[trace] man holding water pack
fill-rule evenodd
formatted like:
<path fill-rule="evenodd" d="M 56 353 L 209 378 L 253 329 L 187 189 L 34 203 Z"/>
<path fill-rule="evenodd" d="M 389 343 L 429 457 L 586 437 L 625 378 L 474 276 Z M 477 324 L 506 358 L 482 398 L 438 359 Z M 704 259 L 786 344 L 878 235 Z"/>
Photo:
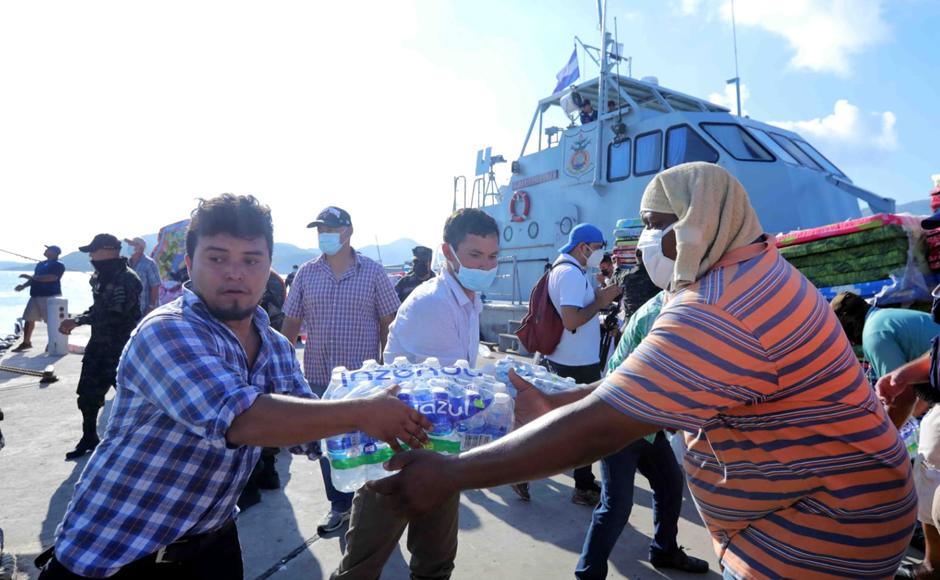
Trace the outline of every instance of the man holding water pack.
<path fill-rule="evenodd" d="M 404 301 L 392 326 L 384 355 L 387 362 L 402 355 L 412 363 L 418 363 L 435 356 L 443 366 L 451 366 L 460 359 L 475 365 L 479 344 L 479 315 L 483 308 L 479 293 L 487 289 L 495 279 L 499 249 L 499 229 L 494 219 L 481 210 L 470 208 L 456 211 L 445 223 L 442 250 L 447 263 L 442 275 L 431 279 L 418 286 Z M 405 530 L 409 528 L 408 547 L 412 554 L 410 564 L 412 579 L 448 579 L 454 568 L 457 546 L 459 494 L 429 513 L 411 521 L 392 512 L 375 492 L 362 487 L 354 497 L 345 555 L 332 579 L 376 579 Z"/>

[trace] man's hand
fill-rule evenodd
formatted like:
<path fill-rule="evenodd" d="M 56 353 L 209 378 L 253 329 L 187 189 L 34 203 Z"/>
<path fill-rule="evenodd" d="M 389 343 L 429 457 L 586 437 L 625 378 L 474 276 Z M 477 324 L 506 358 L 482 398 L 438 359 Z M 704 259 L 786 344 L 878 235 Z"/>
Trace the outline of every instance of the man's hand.
<path fill-rule="evenodd" d="M 62 321 L 59 326 L 59 332 L 64 334 L 69 335 L 73 329 L 79 325 L 74 320 L 69 318 Z"/>
<path fill-rule="evenodd" d="M 16 292 L 19 292 L 23 290 L 26 286 L 21 284 L 22 285 L 18 285 L 14 288 Z"/>
<path fill-rule="evenodd" d="M 19 275 L 19 278 L 23 279 L 28 280 L 32 279 L 32 276 L 24 273 Z"/>
<path fill-rule="evenodd" d="M 621 287 L 615 284 L 604 287 L 595 289 L 595 298 L 598 303 L 604 306 L 609 304 L 619 297 L 622 291 Z"/>
<path fill-rule="evenodd" d="M 515 401 L 515 423 L 517 428 L 534 420 L 552 410 L 553 406 L 547 396 L 536 388 L 530 383 L 521 378 L 512 368 L 509 372 L 509 377 L 512 384 L 517 389 L 517 395 Z"/>
<path fill-rule="evenodd" d="M 411 518 L 424 514 L 442 504 L 460 491 L 451 473 L 450 464 L 458 458 L 423 450 L 418 450 L 394 455 L 385 465 L 388 471 L 402 470 L 397 474 L 381 480 L 367 482 L 367 488 L 383 496 L 393 511 Z"/>
<path fill-rule="evenodd" d="M 889 406 L 893 404 L 897 398 L 911 388 L 915 383 L 919 382 L 918 377 L 910 376 L 914 374 L 905 367 L 901 367 L 883 376 L 877 381 L 875 389 L 878 396 L 883 403 Z"/>
<path fill-rule="evenodd" d="M 362 400 L 364 406 L 361 423 L 359 427 L 362 431 L 375 438 L 386 442 L 396 451 L 402 451 L 399 440 L 412 448 L 419 448 L 429 441 L 426 431 L 433 429 L 430 421 L 419 412 L 405 404 L 396 397 L 399 387 L 395 385 Z"/>

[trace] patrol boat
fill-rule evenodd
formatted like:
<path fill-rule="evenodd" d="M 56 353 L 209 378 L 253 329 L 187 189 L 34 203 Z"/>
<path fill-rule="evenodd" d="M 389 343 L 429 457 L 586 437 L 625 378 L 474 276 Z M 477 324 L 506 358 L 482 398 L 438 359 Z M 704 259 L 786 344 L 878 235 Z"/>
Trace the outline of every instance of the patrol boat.
<path fill-rule="evenodd" d="M 481 327 L 484 340 L 510 347 L 515 324 L 526 312 L 528 295 L 547 264 L 554 260 L 572 228 L 579 223 L 591 222 L 611 237 L 617 219 L 638 217 L 640 199 L 647 184 L 661 170 L 690 161 L 714 162 L 730 171 L 744 186 L 766 232 L 777 233 L 829 224 L 861 216 L 860 202 L 867 204 L 873 213 L 894 212 L 895 202 L 858 186 L 801 135 L 751 118 L 732 114 L 730 110 L 703 99 L 660 86 L 655 77 L 637 79 L 614 72 L 615 63 L 623 59 L 609 33 L 602 30 L 603 50 L 598 50 L 599 76 L 568 88 L 538 101 L 518 158 L 512 162 L 509 184 L 498 184 L 493 167 L 506 161 L 502 155 L 493 155 L 490 148 L 478 151 L 475 177 L 469 186 L 465 176 L 454 177 L 454 208 L 479 207 L 496 219 L 500 230 L 501 253 L 497 280 L 487 293 Z M 589 99 L 597 111 L 597 120 L 579 125 L 575 120 L 582 100 Z"/>

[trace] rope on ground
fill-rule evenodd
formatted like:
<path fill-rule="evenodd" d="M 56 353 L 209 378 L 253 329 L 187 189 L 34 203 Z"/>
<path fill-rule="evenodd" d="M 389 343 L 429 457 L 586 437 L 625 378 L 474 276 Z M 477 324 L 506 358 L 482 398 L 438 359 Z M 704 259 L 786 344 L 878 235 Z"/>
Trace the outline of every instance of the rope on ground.
<path fill-rule="evenodd" d="M 4 365 L 0 365 L 0 371 L 1 371 L 30 376 L 40 377 L 40 383 L 49 383 L 58 381 L 58 377 L 54 373 L 54 365 L 47 365 L 44 370 L 40 371 Z"/>

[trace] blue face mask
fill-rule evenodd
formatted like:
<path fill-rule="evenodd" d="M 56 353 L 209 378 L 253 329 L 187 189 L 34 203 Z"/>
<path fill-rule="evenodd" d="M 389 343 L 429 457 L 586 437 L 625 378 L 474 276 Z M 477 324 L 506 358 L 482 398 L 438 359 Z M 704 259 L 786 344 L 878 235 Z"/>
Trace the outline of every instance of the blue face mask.
<path fill-rule="evenodd" d="M 318 242 L 319 248 L 325 255 L 332 256 L 338 253 L 341 249 L 343 245 L 340 233 L 318 233 Z"/>
<path fill-rule="evenodd" d="M 456 250 L 451 246 L 454 257 L 460 267 L 459 271 L 456 274 L 458 280 L 463 287 L 474 292 L 482 292 L 492 286 L 493 282 L 495 281 L 498 268 L 495 267 L 489 270 L 467 268 L 460 263 Z"/>

